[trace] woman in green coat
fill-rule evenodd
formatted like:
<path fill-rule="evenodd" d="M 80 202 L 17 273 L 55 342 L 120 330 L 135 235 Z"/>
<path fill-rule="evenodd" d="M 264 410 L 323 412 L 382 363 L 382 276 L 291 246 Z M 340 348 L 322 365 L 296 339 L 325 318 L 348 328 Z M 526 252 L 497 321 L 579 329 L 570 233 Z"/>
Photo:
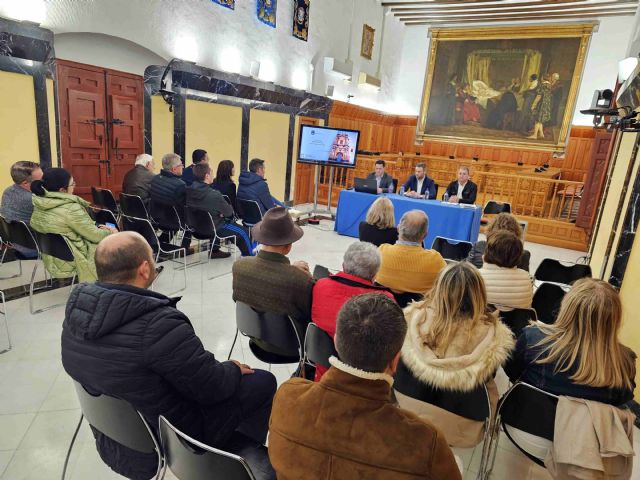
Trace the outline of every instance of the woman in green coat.
<path fill-rule="evenodd" d="M 73 253 L 74 261 L 68 262 L 43 254 L 43 260 L 46 270 L 55 278 L 66 278 L 77 274 L 79 282 L 94 282 L 97 278 L 94 257 L 96 246 L 105 237 L 117 230 L 104 226 L 96 227 L 94 222 L 88 214 L 86 208 L 89 204 L 83 199 L 73 194 L 75 183 L 70 173 L 62 168 L 52 168 L 45 171 L 42 180 L 32 182 L 31 189 L 34 194 L 33 199 L 34 210 L 30 223 L 33 229 L 42 233 L 53 233 L 62 235 L 67 241 Z"/>

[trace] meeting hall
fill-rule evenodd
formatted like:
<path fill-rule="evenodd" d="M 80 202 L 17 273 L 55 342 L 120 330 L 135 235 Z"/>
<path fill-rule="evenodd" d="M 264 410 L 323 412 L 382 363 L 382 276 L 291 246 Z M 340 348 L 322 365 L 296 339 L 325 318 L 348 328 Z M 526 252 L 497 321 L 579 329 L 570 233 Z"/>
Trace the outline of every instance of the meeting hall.
<path fill-rule="evenodd" d="M 640 57 L 640 0 L 0 0 L 0 480 L 459 480 L 640 479 L 640 392 L 636 392 L 640 323 L 634 299 L 640 298 Z"/>

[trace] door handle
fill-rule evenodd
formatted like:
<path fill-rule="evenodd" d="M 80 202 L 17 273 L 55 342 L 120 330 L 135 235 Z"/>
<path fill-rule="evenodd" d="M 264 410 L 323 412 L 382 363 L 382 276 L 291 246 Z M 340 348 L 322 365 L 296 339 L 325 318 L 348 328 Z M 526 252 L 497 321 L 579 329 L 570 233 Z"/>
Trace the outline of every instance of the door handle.
<path fill-rule="evenodd" d="M 114 125 L 122 125 L 126 123 L 126 122 L 120 119 L 116 118 L 115 118 L 111 120 L 111 123 Z"/>

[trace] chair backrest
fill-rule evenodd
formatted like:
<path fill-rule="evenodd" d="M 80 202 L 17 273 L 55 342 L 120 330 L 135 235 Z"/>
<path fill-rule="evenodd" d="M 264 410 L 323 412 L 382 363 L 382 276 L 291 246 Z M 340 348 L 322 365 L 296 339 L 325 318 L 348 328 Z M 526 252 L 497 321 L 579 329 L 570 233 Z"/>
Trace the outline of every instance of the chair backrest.
<path fill-rule="evenodd" d="M 32 230 L 27 226 L 25 222 L 20 221 L 6 222 L 5 218 L 0 217 L 0 223 L 6 231 L 7 239 L 3 235 L 3 240 L 13 243 L 32 250 L 38 250 L 38 245 L 36 239 Z"/>
<path fill-rule="evenodd" d="M 159 228 L 165 231 L 175 232 L 181 230 L 183 227 L 180 215 L 174 206 L 157 202 L 152 200 L 150 206 L 152 216 Z"/>
<path fill-rule="evenodd" d="M 438 184 L 434 182 L 434 185 L 435 195 L 434 199 L 437 199 L 438 198 L 438 194 L 439 186 Z"/>
<path fill-rule="evenodd" d="M 139 218 L 150 218 L 146 207 L 140 196 L 121 193 L 120 196 L 120 207 L 123 214 L 126 215 Z"/>
<path fill-rule="evenodd" d="M 67 262 L 73 262 L 74 258 L 73 253 L 66 240 L 62 235 L 53 233 L 42 233 L 34 230 L 35 237 L 41 253 L 54 257 Z"/>
<path fill-rule="evenodd" d="M 106 225 L 107 223 L 111 223 L 117 227 L 118 223 L 116 218 L 114 214 L 111 210 L 99 208 L 91 208 L 94 214 L 93 218 L 97 225 Z"/>
<path fill-rule="evenodd" d="M 192 231 L 193 235 L 196 239 L 212 239 L 216 237 L 216 229 L 211 215 L 208 211 L 191 207 L 185 207 L 185 218 L 186 226 Z"/>
<path fill-rule="evenodd" d="M 119 213 L 118 212 L 118 207 L 114 196 L 112 192 L 108 189 L 98 188 L 92 187 L 92 197 L 95 204 L 100 207 L 111 211 L 115 214 Z"/>
<path fill-rule="evenodd" d="M 314 323 L 309 323 L 307 327 L 304 344 L 304 349 L 305 359 L 315 365 L 317 364 L 326 368 L 330 368 L 329 358 L 332 356 L 338 357 L 333 340 L 328 334 Z"/>
<path fill-rule="evenodd" d="M 545 257 L 536 270 L 534 276 L 536 280 L 541 281 L 566 284 L 568 285 L 582 278 L 593 276 L 590 265 L 576 264 L 564 265 L 558 260 Z"/>
<path fill-rule="evenodd" d="M 99 189 L 91 185 L 92 202 L 94 205 L 102 207 L 104 203 L 101 193 L 101 189 Z"/>
<path fill-rule="evenodd" d="M 515 336 L 517 338 L 525 327 L 529 325 L 531 321 L 537 320 L 536 310 L 532 309 L 517 308 L 510 310 L 504 311 L 500 309 L 501 305 L 495 305 L 496 309 L 500 310 L 499 316 L 501 321 L 511 329 Z"/>
<path fill-rule="evenodd" d="M 157 453 L 161 451 L 153 434 L 143 417 L 126 401 L 106 395 L 92 395 L 79 383 L 74 380 L 74 384 L 80 405 L 82 413 L 90 425 L 111 439 L 131 449 L 145 453 Z"/>
<path fill-rule="evenodd" d="M 506 202 L 503 203 L 492 200 L 488 201 L 483 210 L 483 214 L 492 214 L 507 213 L 511 213 L 511 204 Z"/>
<path fill-rule="evenodd" d="M 321 265 L 317 265 L 314 267 L 313 274 L 313 278 L 317 280 L 324 278 L 330 277 L 330 273 L 329 269 Z"/>
<path fill-rule="evenodd" d="M 419 301 L 423 299 L 423 294 L 411 292 L 392 292 L 393 295 L 396 301 L 401 308 L 405 308 L 407 305 L 413 301 Z"/>
<path fill-rule="evenodd" d="M 236 198 L 238 214 L 243 221 L 246 225 L 252 226 L 262 220 L 262 213 L 258 204 L 255 200 L 249 200 Z"/>
<path fill-rule="evenodd" d="M 9 227 L 8 223 L 4 217 L 0 215 L 0 243 L 10 243 Z"/>
<path fill-rule="evenodd" d="M 395 193 L 397 192 L 398 184 L 398 179 L 394 178 L 392 178 L 392 192 Z"/>
<path fill-rule="evenodd" d="M 539 320 L 545 323 L 550 324 L 554 323 L 558 314 L 562 300 L 566 292 L 561 286 L 553 283 L 542 283 L 535 291 L 532 302 L 532 307 L 535 311 Z"/>
<path fill-rule="evenodd" d="M 443 258 L 457 261 L 462 260 L 467 258 L 473 246 L 470 242 L 464 241 L 459 241 L 437 236 L 432 243 L 431 248 L 439 252 Z"/>
<path fill-rule="evenodd" d="M 246 461 L 241 457 L 203 444 L 181 432 L 171 425 L 164 417 L 159 416 L 159 431 L 165 457 L 166 466 L 170 469 L 175 476 L 181 480 L 200 480 L 206 478 L 216 478 L 228 480 L 256 480 L 250 468 Z"/>
<path fill-rule="evenodd" d="M 236 321 L 238 330 L 245 335 L 253 339 L 269 344 L 279 351 L 289 353 L 293 356 L 301 354 L 302 343 L 290 318 L 286 315 L 277 314 L 269 312 L 259 312 L 243 302 L 238 301 L 236 304 Z"/>
<path fill-rule="evenodd" d="M 433 405 L 465 418 L 476 421 L 483 421 L 491 416 L 491 410 L 488 392 L 484 384 L 480 385 L 472 391 L 464 392 L 440 389 L 427 385 L 416 378 L 401 359 L 394 378 L 394 389 L 401 393 L 410 397 Z"/>
<path fill-rule="evenodd" d="M 139 218 L 122 215 L 122 225 L 123 231 L 133 231 L 142 235 L 149 244 L 154 252 L 157 252 L 159 245 L 159 241 L 154 229 L 149 220 L 145 218 Z"/>

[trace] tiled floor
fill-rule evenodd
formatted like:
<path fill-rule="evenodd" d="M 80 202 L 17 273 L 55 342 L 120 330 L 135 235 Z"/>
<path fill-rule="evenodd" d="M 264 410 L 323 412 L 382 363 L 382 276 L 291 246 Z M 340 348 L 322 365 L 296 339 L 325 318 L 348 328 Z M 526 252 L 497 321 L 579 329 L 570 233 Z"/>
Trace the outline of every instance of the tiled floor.
<path fill-rule="evenodd" d="M 63 306 L 34 316 L 29 314 L 28 298 L 8 302 L 7 310 L 14 349 L 0 356 L 0 475 L 2 480 L 45 480 L 59 478 L 67 448 L 79 416 L 79 408 L 71 382 L 60 365 L 60 334 L 64 311 Z M 205 346 L 220 359 L 227 359 L 235 330 L 234 304 L 231 298 L 231 259 L 214 261 L 210 266 L 195 266 L 188 269 L 188 289 L 180 293 L 183 297 L 178 307 L 188 315 Z M 334 234 L 331 222 L 323 221 L 320 226 L 305 226 L 305 236 L 293 248 L 290 258 L 308 261 L 310 265 L 321 264 L 332 269 L 340 269 L 343 252 L 354 239 Z M 109 470 L 98 457 L 88 429 L 84 424 L 72 455 L 67 478 L 77 480 L 101 480 L 121 478 Z M 501 438 L 493 478 L 502 479 L 549 478 L 545 470 L 534 465 L 505 440 Z M 575 261 L 583 253 L 532 244 L 526 244 L 532 254 L 531 267 L 532 272 L 544 256 Z M 458 451 L 465 465 L 465 479 L 473 479 L 479 466 L 480 448 Z M 182 280 L 181 274 L 167 266 L 156 287 L 161 292 L 174 291 Z M 247 342 L 243 339 L 236 347 L 232 357 L 256 367 L 267 368 L 249 352 Z M 69 288 L 36 295 L 38 305 L 64 302 Z M 281 383 L 291 375 L 293 368 L 289 366 L 275 366 L 271 369 Z M 0 280 L 0 289 L 21 283 L 14 280 Z M 0 276 L 14 271 L 15 265 L 0 266 Z M 32 266 L 25 264 L 23 284 L 30 274 Z M 5 345 L 4 331 L 0 329 L 0 350 Z M 636 443 L 636 452 L 640 452 L 640 443 Z M 222 276 L 208 280 L 213 274 Z M 640 478 L 640 471 L 636 469 L 636 478 Z M 501 386 L 507 384 L 502 377 Z"/>

